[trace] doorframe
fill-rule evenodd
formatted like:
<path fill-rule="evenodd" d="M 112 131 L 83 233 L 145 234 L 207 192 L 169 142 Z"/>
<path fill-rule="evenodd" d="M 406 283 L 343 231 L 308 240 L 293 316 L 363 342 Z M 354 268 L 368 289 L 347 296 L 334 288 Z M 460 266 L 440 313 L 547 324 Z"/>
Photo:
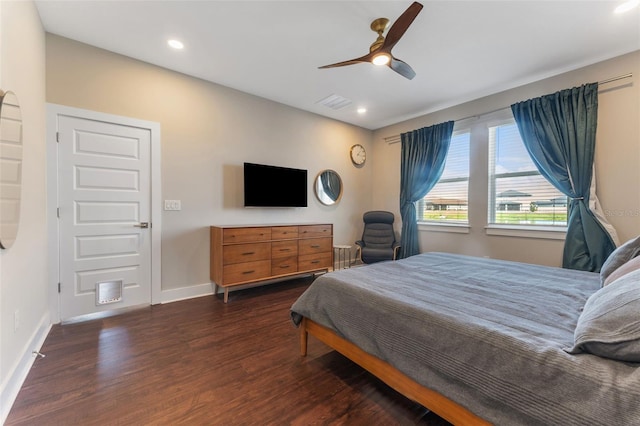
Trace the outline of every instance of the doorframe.
<path fill-rule="evenodd" d="M 47 172 L 47 250 L 49 255 L 48 268 L 48 275 L 50 282 L 50 296 L 49 300 L 51 323 L 57 323 L 61 322 L 60 303 L 58 288 L 60 274 L 59 233 L 59 224 L 57 215 L 58 201 L 58 150 L 56 137 L 58 116 L 67 116 L 118 124 L 150 130 L 151 135 L 150 146 L 151 178 L 150 220 L 152 224 L 150 231 L 151 239 L 151 304 L 157 304 L 162 303 L 161 278 L 161 241 L 162 231 L 161 220 L 162 216 L 161 201 L 161 128 L 160 123 L 61 105 L 50 103 L 46 103 L 46 143 L 47 149 L 46 156 Z"/>

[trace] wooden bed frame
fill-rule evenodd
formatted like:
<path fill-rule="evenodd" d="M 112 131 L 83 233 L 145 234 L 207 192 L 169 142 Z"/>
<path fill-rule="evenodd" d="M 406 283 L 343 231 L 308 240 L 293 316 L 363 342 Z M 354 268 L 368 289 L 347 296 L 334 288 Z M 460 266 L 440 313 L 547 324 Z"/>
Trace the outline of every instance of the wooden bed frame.
<path fill-rule="evenodd" d="M 302 322 L 299 327 L 300 331 L 300 351 L 302 356 L 307 356 L 307 347 L 308 333 L 313 336 L 360 366 L 406 397 L 420 404 L 454 425 L 491 425 L 486 420 L 482 419 L 460 405 L 438 393 L 419 384 L 389 364 L 372 355 L 367 353 L 352 343 L 344 339 L 331 330 L 303 316 Z"/>

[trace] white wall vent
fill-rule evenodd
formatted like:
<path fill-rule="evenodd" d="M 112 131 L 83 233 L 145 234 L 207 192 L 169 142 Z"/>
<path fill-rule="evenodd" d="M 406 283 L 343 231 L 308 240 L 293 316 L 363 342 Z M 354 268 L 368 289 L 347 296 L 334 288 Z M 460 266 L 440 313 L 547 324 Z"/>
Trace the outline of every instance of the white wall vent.
<path fill-rule="evenodd" d="M 335 94 L 332 94 L 316 102 L 317 103 L 325 106 L 334 110 L 338 110 L 347 106 L 353 102 L 351 100 Z"/>

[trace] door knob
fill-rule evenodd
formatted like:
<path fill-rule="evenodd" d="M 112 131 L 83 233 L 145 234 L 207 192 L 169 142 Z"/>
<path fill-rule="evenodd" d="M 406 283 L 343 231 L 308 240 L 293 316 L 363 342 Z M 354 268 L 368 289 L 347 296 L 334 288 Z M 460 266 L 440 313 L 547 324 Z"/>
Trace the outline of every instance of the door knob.
<path fill-rule="evenodd" d="M 132 225 L 135 227 L 144 228 L 149 228 L 149 223 L 147 222 L 140 222 L 142 223 Z"/>

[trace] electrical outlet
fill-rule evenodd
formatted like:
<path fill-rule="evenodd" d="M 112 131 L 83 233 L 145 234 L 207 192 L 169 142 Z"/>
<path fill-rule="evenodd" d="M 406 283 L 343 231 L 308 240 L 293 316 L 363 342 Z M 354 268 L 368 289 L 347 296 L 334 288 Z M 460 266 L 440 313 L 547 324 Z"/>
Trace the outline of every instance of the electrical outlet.
<path fill-rule="evenodd" d="M 181 201 L 179 200 L 164 200 L 164 210 L 167 211 L 177 211 L 181 210 Z"/>

